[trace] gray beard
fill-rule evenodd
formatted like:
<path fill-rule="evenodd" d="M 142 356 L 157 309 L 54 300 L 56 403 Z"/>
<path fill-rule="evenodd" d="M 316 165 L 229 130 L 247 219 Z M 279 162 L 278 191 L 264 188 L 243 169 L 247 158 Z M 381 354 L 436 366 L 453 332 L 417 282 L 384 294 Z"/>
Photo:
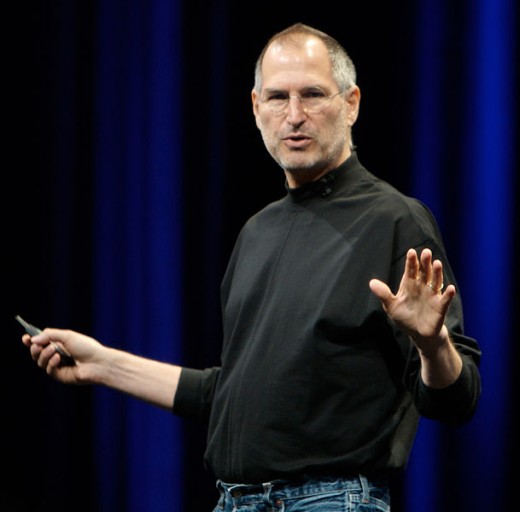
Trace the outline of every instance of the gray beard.
<path fill-rule="evenodd" d="M 345 132 L 343 137 L 338 137 L 337 141 L 331 146 L 325 154 L 322 153 L 316 156 L 315 159 L 295 164 L 291 163 L 292 159 L 281 157 L 275 154 L 270 148 L 262 131 L 261 133 L 264 144 L 267 150 L 271 156 L 284 171 L 297 175 L 300 174 L 306 174 L 319 173 L 339 159 L 345 147 L 344 142 L 348 137 L 348 130 L 345 126 L 340 129 Z M 338 166 L 341 162 L 337 162 Z"/>
<path fill-rule="evenodd" d="M 344 148 L 344 145 L 338 143 L 328 149 L 327 153 L 318 155 L 313 159 L 297 163 L 293 163 L 292 158 L 277 157 L 270 152 L 271 155 L 281 168 L 290 173 L 295 175 L 304 174 L 321 173 L 326 168 L 331 166 L 331 162 L 335 162 L 339 160 Z M 341 162 L 337 162 L 338 166 Z"/>

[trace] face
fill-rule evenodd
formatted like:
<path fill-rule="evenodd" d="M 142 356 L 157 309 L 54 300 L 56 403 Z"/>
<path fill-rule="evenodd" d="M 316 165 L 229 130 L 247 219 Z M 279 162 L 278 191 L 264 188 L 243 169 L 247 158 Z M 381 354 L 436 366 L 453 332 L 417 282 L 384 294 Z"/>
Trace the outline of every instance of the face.
<path fill-rule="evenodd" d="M 342 94 L 335 96 L 329 101 L 324 109 L 317 113 L 306 112 L 305 107 L 299 99 L 292 96 L 304 97 L 318 93 L 328 96 L 338 93 L 339 89 L 332 76 L 331 64 L 326 47 L 318 38 L 301 35 L 297 45 L 293 42 L 282 44 L 276 42 L 272 43 L 265 54 L 262 65 L 262 90 L 260 94 L 252 90 L 253 111 L 264 142 L 269 153 L 284 170 L 290 187 L 296 187 L 309 181 L 314 181 L 343 162 L 351 153 L 350 146 L 351 128 L 357 117 L 360 96 L 358 87 L 354 87 Z M 291 96 L 286 110 L 279 116 L 269 108 L 267 98 Z"/>

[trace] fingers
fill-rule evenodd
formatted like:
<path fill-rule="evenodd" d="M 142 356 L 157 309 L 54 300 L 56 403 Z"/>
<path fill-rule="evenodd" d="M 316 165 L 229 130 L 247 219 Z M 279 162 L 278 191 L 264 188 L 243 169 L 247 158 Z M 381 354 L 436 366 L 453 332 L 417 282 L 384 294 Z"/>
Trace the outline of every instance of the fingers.
<path fill-rule="evenodd" d="M 436 293 L 441 293 L 444 287 L 443 270 L 442 264 L 439 260 L 435 260 L 431 265 L 431 276 L 430 280 L 428 284 L 432 290 Z"/>
<path fill-rule="evenodd" d="M 424 284 L 431 284 L 433 272 L 432 253 L 430 249 L 424 249 L 421 253 L 420 258 L 419 258 L 415 249 L 409 249 L 407 253 L 405 268 L 405 274 L 409 279 L 421 281 Z"/>
<path fill-rule="evenodd" d="M 441 306 L 445 313 L 456 294 L 456 290 L 454 285 L 449 285 L 444 289 L 445 285 L 444 280 L 443 263 L 439 260 L 433 260 L 431 249 L 424 249 L 421 254 L 420 263 L 420 280 L 431 289 L 433 293 L 441 297 Z"/>
<path fill-rule="evenodd" d="M 419 258 L 416 249 L 409 249 L 406 256 L 405 267 L 403 278 L 403 284 L 408 280 L 412 281 L 411 286 L 416 287 L 418 285 L 427 286 L 434 294 L 443 295 L 444 283 L 443 263 L 439 259 L 434 260 L 431 249 L 426 248 L 422 250 Z M 455 289 L 452 285 L 449 292 L 446 296 L 446 301 L 451 302 L 455 293 Z"/>
<path fill-rule="evenodd" d="M 410 279 L 414 279 L 419 281 L 424 285 L 426 285 L 436 294 L 442 293 L 444 287 L 443 266 L 440 260 L 433 260 L 432 250 L 426 248 L 421 252 L 420 259 L 417 255 L 417 253 L 414 249 L 410 249 L 407 254 L 405 273 Z"/>
<path fill-rule="evenodd" d="M 58 366 L 60 362 L 60 357 L 58 353 L 54 344 L 50 343 L 46 345 L 36 344 L 38 343 L 32 343 L 30 347 L 30 351 L 32 359 L 36 362 L 39 367 L 47 370 L 54 367 Z"/>
<path fill-rule="evenodd" d="M 419 267 L 419 261 L 417 256 L 417 252 L 413 249 L 409 249 L 406 258 L 404 275 L 408 278 L 414 280 L 418 279 Z"/>
<path fill-rule="evenodd" d="M 421 265 L 422 269 L 421 273 L 423 277 L 423 283 L 427 284 L 432 291 L 436 294 L 442 294 L 444 286 L 443 266 L 441 260 L 433 260 L 431 250 L 427 249 L 424 249 L 421 254 Z"/>
<path fill-rule="evenodd" d="M 42 348 L 50 346 L 53 350 L 48 358 L 49 352 L 39 351 L 36 347 L 33 354 L 33 359 L 37 359 L 39 365 L 47 368 L 48 374 L 54 368 L 61 366 L 70 366 L 75 365 L 75 361 L 66 347 L 66 342 L 68 344 L 73 331 L 58 329 L 47 328 L 39 334 L 30 338 L 30 343 Z M 57 354 L 56 358 L 53 354 Z"/>
<path fill-rule="evenodd" d="M 431 285 L 433 273 L 433 266 L 432 259 L 433 261 L 432 253 L 430 249 L 424 249 L 421 253 L 419 267 L 419 278 L 423 284 Z"/>
<path fill-rule="evenodd" d="M 417 280 L 424 284 L 428 284 L 431 283 L 433 271 L 432 257 L 432 253 L 430 249 L 424 249 L 419 258 L 415 249 L 409 249 L 406 258 L 404 275 L 411 280 Z"/>
<path fill-rule="evenodd" d="M 446 288 L 446 289 L 443 293 L 439 292 L 441 295 L 441 303 L 444 310 L 444 312 L 446 312 L 450 303 L 451 303 L 456 294 L 456 290 L 455 286 L 450 284 Z"/>

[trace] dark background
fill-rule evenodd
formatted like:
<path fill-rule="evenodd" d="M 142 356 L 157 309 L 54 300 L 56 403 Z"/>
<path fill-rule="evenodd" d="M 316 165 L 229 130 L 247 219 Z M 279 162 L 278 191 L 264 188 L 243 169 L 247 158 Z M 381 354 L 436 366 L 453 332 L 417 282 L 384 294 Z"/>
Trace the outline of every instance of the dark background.
<path fill-rule="evenodd" d="M 395 511 L 419 512 L 411 504 L 422 503 L 420 510 L 500 510 L 512 500 L 511 473 L 517 461 L 518 399 L 512 369 L 518 353 L 515 333 L 518 273 L 514 257 L 518 231 L 516 195 L 517 44 L 513 2 L 498 2 L 505 43 L 504 63 L 478 72 L 480 55 L 496 65 L 496 56 L 475 47 L 474 33 L 498 21 L 484 13 L 491 2 L 331 2 L 319 4 L 178 1 L 169 41 L 180 57 L 174 69 L 179 84 L 171 104 L 179 107 L 175 156 L 181 189 L 176 190 L 182 281 L 178 287 L 180 324 L 175 341 L 185 365 L 201 368 L 219 363 L 220 335 L 219 284 L 236 235 L 247 217 L 284 193 L 283 175 L 267 154 L 254 123 L 250 103 L 254 63 L 265 42 L 275 32 L 299 20 L 334 35 L 346 47 L 357 67 L 363 102 L 353 137 L 365 167 L 409 194 L 418 195 L 430 205 L 438 217 L 468 311 L 467 328 L 481 343 L 490 365 L 483 368 L 483 381 L 489 391 L 472 428 L 436 431 L 421 443 L 434 443 L 435 464 L 422 458 L 410 471 L 429 465 L 422 487 L 400 480 L 395 484 Z M 70 388 L 54 382 L 36 368 L 19 340 L 22 331 L 13 319 L 18 313 L 37 325 L 66 327 L 96 336 L 106 332 L 98 320 L 97 256 L 100 168 L 100 104 L 107 96 L 99 83 L 111 83 L 117 93 L 110 100 L 126 95 L 124 66 L 140 65 L 139 77 L 150 73 L 153 39 L 164 25 L 154 25 L 153 5 L 169 2 L 63 1 L 36 1 L 5 8 L 4 79 L 7 85 L 3 218 L 4 343 L 2 437 L 4 444 L 1 510 L 26 511 L 66 510 L 83 511 L 171 510 L 210 511 L 216 500 L 213 478 L 203 469 L 204 428 L 189 421 L 178 421 L 162 410 L 156 420 L 171 425 L 182 451 L 177 459 L 183 503 L 159 501 L 143 508 L 128 497 L 148 481 L 139 472 L 154 474 L 154 467 L 140 467 L 135 480 L 124 469 L 132 465 L 129 445 L 117 444 L 99 456 L 99 397 L 92 388 Z M 121 166 L 115 179 L 125 183 L 124 149 L 132 144 L 122 108 L 115 108 L 109 135 L 117 142 L 110 158 Z M 133 421 L 131 399 L 113 397 L 108 391 L 116 430 Z M 99 486 L 100 474 L 110 474 L 117 497 L 107 498 Z M 151 344 L 139 346 L 141 354 L 154 357 L 162 352 Z M 125 187 L 120 186 L 120 197 L 103 198 L 117 208 L 124 203 Z M 115 307 L 115 322 L 130 323 L 126 310 Z M 483 139 L 470 137 L 479 122 L 487 127 Z M 108 344 L 133 351 L 122 339 L 104 339 Z M 493 497 L 479 495 L 484 483 L 491 483 Z M 108 38 L 116 57 L 104 61 Z M 478 115 L 491 102 L 492 119 Z M 481 200 L 499 182 L 499 194 Z M 488 313 L 496 338 L 483 319 Z M 492 238 L 478 238 L 480 232 L 491 233 Z M 505 96 L 495 109 L 494 97 Z M 425 178 L 421 169 L 433 170 Z M 124 300 L 123 288 L 116 295 Z"/>

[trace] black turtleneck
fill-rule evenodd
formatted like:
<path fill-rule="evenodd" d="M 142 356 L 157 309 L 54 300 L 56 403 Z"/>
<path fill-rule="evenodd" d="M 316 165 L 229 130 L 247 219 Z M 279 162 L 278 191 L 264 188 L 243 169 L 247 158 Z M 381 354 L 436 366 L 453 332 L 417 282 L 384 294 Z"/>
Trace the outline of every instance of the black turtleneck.
<path fill-rule="evenodd" d="M 444 263 L 445 283 L 455 283 L 434 218 L 424 205 L 406 196 L 365 170 L 354 153 L 345 163 L 318 180 L 288 191 L 285 197 L 261 210 L 246 223 L 238 238 L 221 286 L 224 330 L 221 367 L 204 370 L 183 369 L 173 411 L 177 414 L 197 416 L 208 421 L 207 465 L 216 477 L 228 482 L 255 483 L 307 474 L 326 475 L 376 474 L 404 467 L 413 441 L 419 414 L 451 423 L 466 421 L 474 411 L 480 387 L 477 365 L 480 353 L 477 343 L 462 333 L 462 306 L 458 296 L 450 308 L 447 325 L 464 362 L 462 374 L 454 384 L 444 390 L 431 390 L 421 382 L 418 355 L 405 335 L 395 330 L 367 285 L 372 277 L 380 278 L 395 291 L 402 275 L 407 249 L 429 247 Z"/>

